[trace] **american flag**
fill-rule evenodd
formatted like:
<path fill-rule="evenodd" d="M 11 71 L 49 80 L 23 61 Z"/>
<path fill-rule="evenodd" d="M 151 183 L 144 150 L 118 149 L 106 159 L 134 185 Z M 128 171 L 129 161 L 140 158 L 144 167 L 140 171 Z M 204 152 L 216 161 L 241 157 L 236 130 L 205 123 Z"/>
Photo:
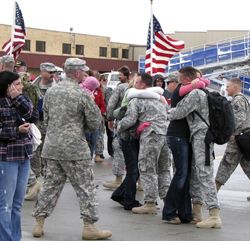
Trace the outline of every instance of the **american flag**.
<path fill-rule="evenodd" d="M 178 52 L 182 50 L 185 46 L 183 41 L 176 40 L 169 37 L 168 35 L 164 34 L 160 24 L 154 15 L 153 16 L 153 42 L 151 47 L 151 23 L 150 22 L 149 27 L 147 41 L 147 47 L 145 61 L 145 72 L 154 75 L 158 73 L 165 73 L 166 68 L 169 62 L 170 58 Z M 152 64 L 151 61 L 151 49 L 152 47 Z"/>
<path fill-rule="evenodd" d="M 15 25 L 13 26 L 14 30 L 13 36 L 13 40 L 11 39 L 6 42 L 2 47 L 6 54 L 10 55 L 13 54 L 14 60 L 15 58 L 16 60 L 25 44 L 25 36 L 26 34 L 24 21 L 22 13 L 17 2 L 15 2 Z M 12 49 L 11 47 L 12 44 Z"/>

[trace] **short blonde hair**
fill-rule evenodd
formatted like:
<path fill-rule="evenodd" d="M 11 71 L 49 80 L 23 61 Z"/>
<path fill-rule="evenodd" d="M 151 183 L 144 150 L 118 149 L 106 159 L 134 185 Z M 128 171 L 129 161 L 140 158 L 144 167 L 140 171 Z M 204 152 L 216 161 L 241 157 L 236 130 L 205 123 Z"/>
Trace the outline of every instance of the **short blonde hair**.
<path fill-rule="evenodd" d="M 242 83 L 241 79 L 237 78 L 233 78 L 229 80 L 232 84 L 239 86 L 241 89 L 242 87 Z"/>

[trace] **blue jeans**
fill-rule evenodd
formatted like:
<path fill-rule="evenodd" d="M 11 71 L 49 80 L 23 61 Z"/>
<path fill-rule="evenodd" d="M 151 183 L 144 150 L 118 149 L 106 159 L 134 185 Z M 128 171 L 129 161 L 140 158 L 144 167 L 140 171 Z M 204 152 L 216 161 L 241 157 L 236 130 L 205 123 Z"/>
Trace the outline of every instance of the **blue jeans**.
<path fill-rule="evenodd" d="M 30 160 L 24 161 L 0 161 L 0 241 L 21 241 L 21 210 L 25 195 L 28 180 L 30 165 Z"/>
<path fill-rule="evenodd" d="M 191 199 L 189 191 L 189 180 L 191 169 L 191 163 L 192 151 L 190 143 L 188 138 L 183 138 L 168 136 L 167 139 L 168 145 L 172 152 L 174 162 L 176 169 L 167 194 L 164 200 L 163 216 L 162 219 L 165 220 L 170 220 L 178 216 L 182 222 L 190 222 L 192 219 L 192 212 Z"/>
<path fill-rule="evenodd" d="M 123 205 L 125 210 L 130 210 L 134 207 L 138 207 L 140 205 L 138 201 L 135 199 L 136 195 L 136 183 L 139 177 L 138 161 L 139 147 L 139 140 L 135 139 L 127 140 L 122 140 L 121 138 L 121 145 L 124 156 L 126 168 L 126 176 L 122 183 L 113 193 L 111 197 L 111 199 L 118 202 L 122 205 Z"/>
<path fill-rule="evenodd" d="M 89 146 L 91 154 L 91 157 L 93 157 L 93 155 L 96 149 L 97 138 L 99 134 L 99 129 L 93 132 L 85 132 L 85 136 Z"/>

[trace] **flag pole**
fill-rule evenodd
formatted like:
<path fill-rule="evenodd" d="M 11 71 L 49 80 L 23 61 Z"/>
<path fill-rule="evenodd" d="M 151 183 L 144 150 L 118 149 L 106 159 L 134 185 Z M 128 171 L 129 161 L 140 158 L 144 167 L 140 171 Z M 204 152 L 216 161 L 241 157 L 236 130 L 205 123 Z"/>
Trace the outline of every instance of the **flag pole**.
<path fill-rule="evenodd" d="M 151 27 L 150 31 L 151 29 L 150 38 L 150 69 L 151 67 L 150 73 L 152 76 L 153 72 L 153 35 L 154 31 L 152 30 L 154 30 L 153 23 L 153 0 L 150 0 L 151 4 L 151 21 L 150 23 Z"/>
<path fill-rule="evenodd" d="M 13 3 L 14 3 L 13 14 L 13 22 L 11 32 L 11 37 L 10 50 L 9 54 L 10 56 L 14 55 L 12 53 L 13 48 L 14 36 L 15 23 L 16 17 L 16 1 L 14 0 Z"/>

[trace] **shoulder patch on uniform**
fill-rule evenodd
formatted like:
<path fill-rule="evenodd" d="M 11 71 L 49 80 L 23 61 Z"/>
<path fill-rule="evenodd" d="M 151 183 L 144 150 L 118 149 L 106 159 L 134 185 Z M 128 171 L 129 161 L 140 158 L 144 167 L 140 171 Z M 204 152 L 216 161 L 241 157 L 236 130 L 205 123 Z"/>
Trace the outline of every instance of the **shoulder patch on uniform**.
<path fill-rule="evenodd" d="M 233 106 L 234 110 L 238 111 L 240 108 L 240 106 L 236 104 L 236 105 Z"/>

